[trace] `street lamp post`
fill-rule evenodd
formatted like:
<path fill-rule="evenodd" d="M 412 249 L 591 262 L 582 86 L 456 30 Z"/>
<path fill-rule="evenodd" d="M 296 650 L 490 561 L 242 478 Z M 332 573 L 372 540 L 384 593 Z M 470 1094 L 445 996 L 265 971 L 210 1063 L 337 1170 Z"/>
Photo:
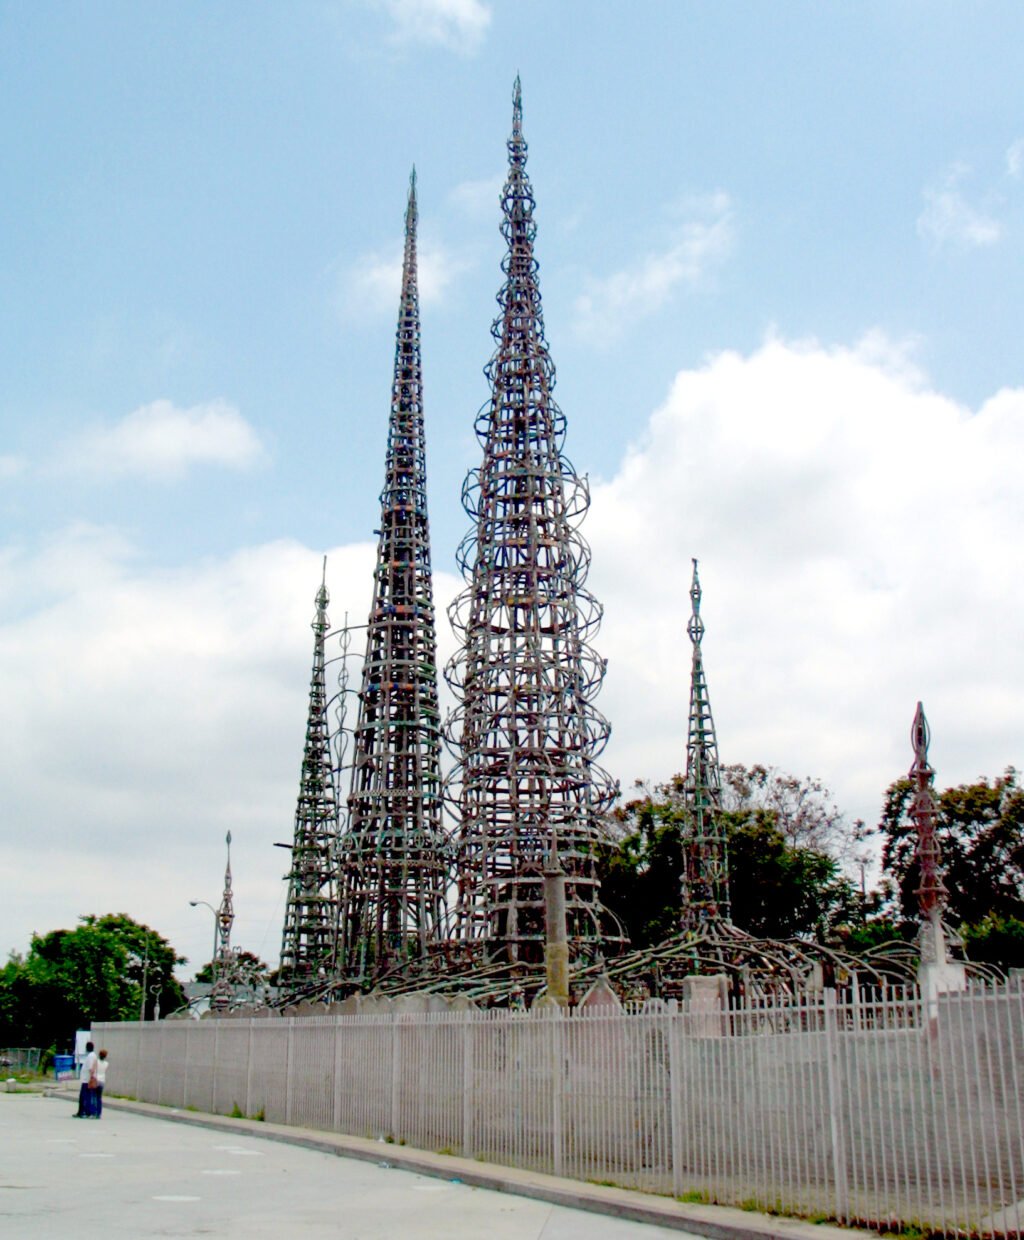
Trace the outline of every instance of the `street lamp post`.
<path fill-rule="evenodd" d="M 213 915 L 214 921 L 214 932 L 213 949 L 211 957 L 211 986 L 216 980 L 217 948 L 218 943 L 219 921 L 219 915 L 217 910 L 208 902 L 200 900 L 189 900 L 190 907 L 196 907 L 200 905 L 207 907 Z"/>

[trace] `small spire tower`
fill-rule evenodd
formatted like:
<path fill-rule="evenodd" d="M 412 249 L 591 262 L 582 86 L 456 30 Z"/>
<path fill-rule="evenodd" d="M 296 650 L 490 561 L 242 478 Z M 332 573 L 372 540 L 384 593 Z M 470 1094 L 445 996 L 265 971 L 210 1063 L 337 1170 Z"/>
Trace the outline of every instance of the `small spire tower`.
<path fill-rule="evenodd" d="M 687 631 L 692 647 L 690 695 L 684 801 L 689 812 L 689 833 L 685 843 L 685 862 L 683 884 L 683 921 L 685 929 L 695 930 L 712 923 L 730 922 L 730 908 L 727 842 L 721 821 L 721 779 L 717 743 L 701 649 L 705 627 L 700 614 L 702 591 L 698 574 L 698 561 L 694 558 L 690 594 L 692 609 Z"/>
<path fill-rule="evenodd" d="M 337 918 L 337 890 L 334 853 L 338 829 L 338 809 L 331 755 L 325 675 L 325 640 L 329 627 L 327 611 L 330 596 L 326 587 L 326 560 L 324 556 L 323 579 L 315 598 L 314 648 L 306 733 L 296 811 L 280 962 L 280 986 L 285 993 L 296 995 L 330 974 L 333 968 Z"/>
<path fill-rule="evenodd" d="M 229 830 L 226 835 L 227 857 L 222 898 L 216 913 L 216 946 L 212 972 L 213 980 L 210 995 L 210 1009 L 223 1009 L 230 1006 L 233 994 L 234 968 L 234 956 L 229 942 L 234 919 L 230 856 L 231 834 Z"/>
<path fill-rule="evenodd" d="M 919 884 L 914 894 L 918 897 L 920 915 L 920 946 L 922 963 L 944 964 L 948 959 L 947 947 L 942 915 L 947 903 L 948 891 L 943 881 L 941 851 L 936 828 L 937 807 L 933 790 L 934 773 L 927 760 L 930 732 L 922 704 L 918 702 L 912 727 L 911 738 L 915 757 L 909 775 L 913 790 L 910 814 L 917 831 L 917 858 L 919 866 Z"/>
<path fill-rule="evenodd" d="M 423 397 L 417 271 L 417 199 L 413 169 L 406 212 L 402 281 L 377 559 L 355 733 L 347 828 L 341 837 L 339 852 L 343 900 L 339 928 L 339 972 L 344 979 L 365 985 L 388 970 L 424 956 L 443 930 L 448 857 L 441 823 L 440 734 L 436 662 L 436 639 L 427 507 Z"/>
<path fill-rule="evenodd" d="M 556 859 L 564 872 L 567 937 L 570 950 L 583 955 L 619 949 L 625 937 L 614 917 L 601 905 L 593 851 L 600 837 L 599 819 L 614 799 L 614 786 L 595 760 L 606 743 L 610 727 L 591 703 L 602 682 L 605 665 L 586 642 L 599 624 L 602 609 L 584 587 L 590 551 L 575 527 L 589 506 L 588 487 L 562 455 L 566 419 L 551 395 L 556 376 L 545 339 L 534 244 L 534 196 L 527 173 L 520 84 L 516 78 L 501 231 L 507 244 L 499 315 L 491 329 L 497 348 L 485 371 L 493 393 L 475 421 L 484 459 L 463 484 L 464 507 L 475 523 L 459 550 L 458 560 L 468 585 L 449 611 L 462 646 L 445 672 L 459 703 L 448 724 L 448 738 L 457 759 L 447 790 L 458 823 L 453 836 L 457 885 L 454 936 L 494 959 L 538 963 L 545 957 L 544 869 Z"/>

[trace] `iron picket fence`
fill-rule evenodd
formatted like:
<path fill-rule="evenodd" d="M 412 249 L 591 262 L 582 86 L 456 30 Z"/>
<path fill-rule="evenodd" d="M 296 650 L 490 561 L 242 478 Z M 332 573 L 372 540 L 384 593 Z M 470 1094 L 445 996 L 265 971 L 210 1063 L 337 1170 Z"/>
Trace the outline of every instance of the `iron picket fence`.
<path fill-rule="evenodd" d="M 543 1014 L 489 1011 L 416 1011 L 401 1003 L 369 1014 L 95 1024 L 92 1036 L 110 1052 L 110 1092 L 158 1103 L 391 1141 L 583 1180 L 602 1181 L 683 1198 L 884 1227 L 915 1226 L 948 1234 L 1020 1235 L 1024 1215 L 1024 990 L 1016 983 L 923 999 L 915 994 L 859 993 L 845 1002 L 829 990 L 798 999 L 754 1001 L 728 1009 L 653 1001 L 638 1012 Z"/>

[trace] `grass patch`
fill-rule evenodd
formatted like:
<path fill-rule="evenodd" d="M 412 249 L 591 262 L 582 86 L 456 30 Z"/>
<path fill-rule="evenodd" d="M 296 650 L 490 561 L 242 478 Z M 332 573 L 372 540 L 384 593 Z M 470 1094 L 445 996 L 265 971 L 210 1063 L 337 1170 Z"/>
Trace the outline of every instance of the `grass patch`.
<path fill-rule="evenodd" d="M 245 1114 L 238 1105 L 236 1102 L 229 1113 L 229 1117 L 234 1118 L 246 1118 Z"/>

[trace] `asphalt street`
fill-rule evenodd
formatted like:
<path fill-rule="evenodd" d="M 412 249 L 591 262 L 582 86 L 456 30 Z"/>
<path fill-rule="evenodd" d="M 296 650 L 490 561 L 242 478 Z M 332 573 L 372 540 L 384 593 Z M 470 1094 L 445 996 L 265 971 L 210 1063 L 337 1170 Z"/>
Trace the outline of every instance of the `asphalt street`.
<path fill-rule="evenodd" d="M 68 1098 L 0 1093 L 0 1236 L 5 1240 L 136 1240 L 152 1237 L 215 1237 L 222 1240 L 300 1237 L 304 1240 L 536 1240 L 680 1240 L 687 1232 L 605 1216 L 241 1134 L 225 1133 L 108 1108 L 100 1121 L 72 1119 L 74 1107 Z"/>

